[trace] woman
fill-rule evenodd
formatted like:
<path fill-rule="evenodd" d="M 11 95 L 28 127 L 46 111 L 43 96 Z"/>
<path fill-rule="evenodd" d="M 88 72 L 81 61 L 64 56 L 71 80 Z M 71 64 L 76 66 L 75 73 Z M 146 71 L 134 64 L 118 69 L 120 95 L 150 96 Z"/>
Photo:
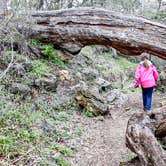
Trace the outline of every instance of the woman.
<path fill-rule="evenodd" d="M 147 56 L 143 56 L 141 59 L 142 60 L 139 65 L 138 65 L 136 70 L 135 77 L 134 88 L 137 88 L 140 84 L 142 88 L 142 94 L 144 110 L 145 111 L 147 112 L 150 111 L 151 107 L 152 99 L 152 95 L 154 86 L 156 86 L 156 84 L 158 77 L 158 73 L 155 66 L 149 60 Z M 145 55 L 145 53 L 143 54 Z"/>

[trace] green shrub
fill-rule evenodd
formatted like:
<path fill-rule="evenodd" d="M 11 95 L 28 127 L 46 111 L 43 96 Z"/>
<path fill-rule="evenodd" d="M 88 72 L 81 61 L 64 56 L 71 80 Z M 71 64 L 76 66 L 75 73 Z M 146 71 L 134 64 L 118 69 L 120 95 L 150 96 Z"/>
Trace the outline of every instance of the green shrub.
<path fill-rule="evenodd" d="M 35 39 L 31 39 L 26 42 L 29 44 L 35 46 L 41 46 L 41 42 L 39 40 Z"/>
<path fill-rule="evenodd" d="M 44 55 L 52 59 L 54 59 L 55 55 L 55 51 L 53 45 L 51 44 L 46 44 L 48 45 L 43 45 L 42 47 L 42 51 L 41 51 L 43 55 Z"/>
<path fill-rule="evenodd" d="M 48 45 L 43 45 L 42 47 L 42 51 L 41 51 L 43 55 L 44 55 L 51 59 L 52 61 L 53 62 L 57 64 L 58 66 L 63 67 L 65 66 L 64 62 L 60 59 L 61 58 L 57 56 L 55 50 L 54 51 L 54 46 L 51 44 L 46 44 Z"/>
<path fill-rule="evenodd" d="M 91 112 L 85 108 L 82 110 L 83 115 L 87 116 L 88 117 L 93 117 L 95 115 L 93 114 L 95 113 Z"/>

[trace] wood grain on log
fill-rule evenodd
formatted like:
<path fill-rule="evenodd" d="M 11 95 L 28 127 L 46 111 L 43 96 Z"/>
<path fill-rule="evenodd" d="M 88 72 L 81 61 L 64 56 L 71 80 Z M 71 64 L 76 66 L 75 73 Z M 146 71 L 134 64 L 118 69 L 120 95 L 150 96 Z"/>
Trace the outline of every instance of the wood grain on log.
<path fill-rule="evenodd" d="M 126 143 L 127 147 L 137 154 L 139 158 L 141 165 L 146 166 L 165 166 L 166 164 L 166 153 L 159 143 L 158 142 L 155 136 L 155 132 L 157 127 L 160 123 L 164 119 L 166 118 L 166 107 L 163 107 L 159 109 L 154 111 L 152 111 L 148 116 L 144 113 L 137 113 L 132 116 L 129 120 L 126 132 Z"/>
<path fill-rule="evenodd" d="M 165 25 L 142 18 L 115 13 L 111 11 L 103 9 L 95 8 L 77 8 L 75 9 L 71 9 L 55 11 L 45 11 L 35 12 L 31 14 L 32 17 L 35 21 L 37 23 L 30 28 L 31 32 L 32 32 L 30 36 L 45 42 L 50 42 L 59 47 L 73 54 L 78 53 L 83 46 L 96 44 L 111 46 L 115 48 L 124 54 L 129 55 L 139 55 L 143 52 L 147 52 L 155 55 L 161 58 L 166 59 L 166 25 Z"/>
<path fill-rule="evenodd" d="M 164 119 L 159 125 L 156 130 L 155 135 L 157 137 L 165 137 L 166 135 L 166 119 Z"/>

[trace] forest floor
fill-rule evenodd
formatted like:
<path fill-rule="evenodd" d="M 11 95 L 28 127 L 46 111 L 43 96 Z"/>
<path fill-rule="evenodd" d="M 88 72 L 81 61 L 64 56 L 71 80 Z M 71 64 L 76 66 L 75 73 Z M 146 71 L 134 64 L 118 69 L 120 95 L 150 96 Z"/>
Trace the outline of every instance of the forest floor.
<path fill-rule="evenodd" d="M 6 75 L 0 82 L 0 93 L 1 97 L 0 104 L 0 166 L 92 166 L 116 166 L 135 157 L 135 154 L 128 149 L 125 144 L 125 135 L 127 124 L 129 119 L 134 113 L 142 111 L 141 89 L 132 89 L 133 77 L 137 63 L 128 60 L 126 57 L 120 56 L 116 59 L 112 58 L 111 52 L 104 52 L 103 48 L 99 49 L 92 47 L 87 47 L 81 53 L 69 62 L 65 63 L 56 57 L 55 62 L 48 59 L 41 59 L 24 56 L 15 52 L 15 62 L 12 67 Z M 98 88 L 97 81 L 98 77 L 112 85 L 108 90 L 110 98 L 116 96 L 110 103 L 110 114 L 103 116 L 95 116 L 86 108 L 82 108 L 80 103 L 75 99 L 78 91 L 76 87 L 83 82 L 88 85 L 92 85 Z M 160 107 L 160 101 L 166 100 L 165 92 L 155 91 L 153 97 L 153 108 Z M 10 56 L 5 59 L 0 55 L 1 64 L 0 71 L 3 72 L 10 61 Z M 103 96 L 102 103 L 106 103 L 104 98 Z M 47 44 L 45 48 L 50 48 Z M 5 53 L 10 55 L 10 51 Z"/>
<path fill-rule="evenodd" d="M 142 111 L 142 107 L 141 94 L 140 92 L 135 92 L 128 94 L 129 101 L 125 108 L 114 108 L 111 112 L 111 116 L 90 118 L 80 117 L 80 123 L 84 124 L 81 128 L 85 131 L 83 135 L 77 140 L 74 141 L 79 147 L 79 151 L 77 152 L 75 157 L 71 161 L 73 166 L 119 166 L 121 162 L 129 160 L 136 155 L 128 149 L 125 144 L 125 134 L 128 121 L 131 116 L 136 112 Z M 154 92 L 153 101 L 153 109 L 160 107 L 160 102 L 164 99 L 164 95 L 158 92 Z"/>

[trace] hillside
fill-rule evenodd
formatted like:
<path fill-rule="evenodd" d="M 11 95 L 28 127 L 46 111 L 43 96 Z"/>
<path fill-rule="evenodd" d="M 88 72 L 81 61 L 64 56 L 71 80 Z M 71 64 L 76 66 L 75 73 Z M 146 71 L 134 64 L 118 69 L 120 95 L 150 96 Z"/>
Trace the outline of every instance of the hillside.
<path fill-rule="evenodd" d="M 0 120 L 1 127 L 0 146 L 0 161 L 1 165 L 58 165 L 64 166 L 73 165 L 83 166 L 92 165 L 116 165 L 121 162 L 131 159 L 134 155 L 130 150 L 125 147 L 125 132 L 127 123 L 130 116 L 136 112 L 142 111 L 141 97 L 141 93 L 140 89 L 133 89 L 133 77 L 137 63 L 132 62 L 122 55 L 118 55 L 115 59 L 109 48 L 99 46 L 85 47 L 80 54 L 76 56 L 71 60 L 62 61 L 58 55 L 64 55 L 53 49 L 51 45 L 42 45 L 43 58 L 37 58 L 19 54 L 14 51 L 14 63 L 1 81 L 0 90 L 1 94 L 0 109 L 1 113 Z M 76 100 L 76 97 L 85 84 L 94 91 L 86 91 L 95 96 L 97 95 L 94 89 L 102 90 L 102 102 L 95 105 L 93 101 L 89 101 L 90 107 L 100 109 L 99 114 L 103 114 L 105 103 L 109 103 L 109 111 L 103 116 L 96 116 L 96 112 L 91 112 L 82 105 L 81 101 Z M 156 91 L 154 95 L 154 104 L 153 108 L 160 107 L 159 103 L 165 100 L 165 92 Z M 11 59 L 1 56 L 1 70 L 5 69 L 7 65 Z M 4 55 L 10 58 L 11 51 L 7 51 Z M 29 42 L 33 45 L 41 44 L 33 40 Z M 99 99 L 95 97 L 94 100 L 98 101 Z"/>

